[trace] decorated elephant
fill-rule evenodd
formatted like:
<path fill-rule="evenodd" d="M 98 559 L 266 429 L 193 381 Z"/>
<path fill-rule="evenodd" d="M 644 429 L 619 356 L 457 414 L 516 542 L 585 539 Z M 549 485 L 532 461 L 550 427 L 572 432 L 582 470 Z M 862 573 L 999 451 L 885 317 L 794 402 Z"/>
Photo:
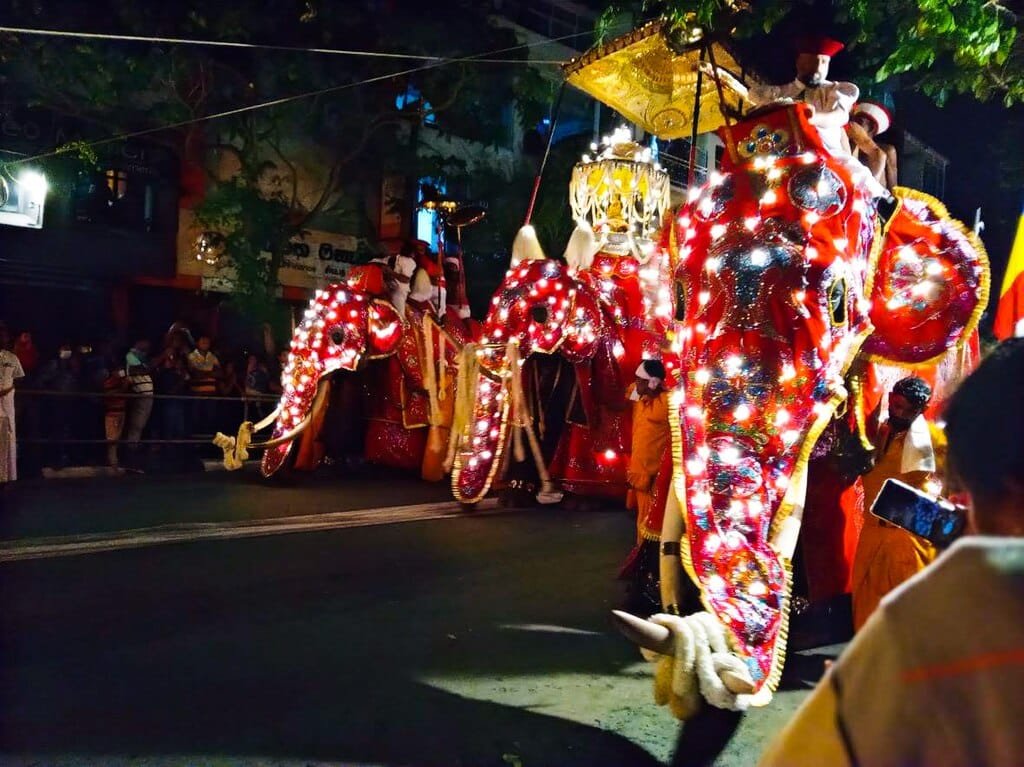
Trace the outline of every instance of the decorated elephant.
<path fill-rule="evenodd" d="M 659 696 L 680 718 L 692 715 L 703 697 L 718 707 L 738 709 L 768 703 L 780 679 L 785 654 L 792 592 L 792 563 L 807 494 L 808 463 L 821 434 L 838 415 L 863 428 L 863 413 L 877 395 L 865 374 L 869 361 L 904 367 L 932 365 L 968 340 L 988 298 L 988 264 L 981 244 L 932 197 L 897 187 L 895 213 L 881 221 L 874 200 L 824 148 L 803 104 L 774 107 L 719 132 L 727 150 L 722 168 L 679 210 L 667 235 L 673 275 L 674 316 L 673 349 L 684 372 L 671 394 L 674 470 L 662 533 L 663 551 L 677 551 L 686 573 L 699 590 L 704 611 L 687 617 L 660 614 L 648 623 L 619 612 L 623 630 L 656 654 Z M 675 583 L 662 583 L 665 607 L 681 603 Z"/>
<path fill-rule="evenodd" d="M 630 446 L 630 404 L 626 395 L 636 367 L 645 356 L 661 356 L 666 318 L 657 319 L 659 281 L 665 266 L 661 251 L 651 236 L 660 226 L 668 204 L 668 178 L 627 134 L 617 133 L 607 138 L 604 150 L 595 160 L 587 157 L 575 168 L 569 194 L 578 226 L 565 252 L 565 263 L 546 258 L 537 243 L 521 249 L 528 256 L 514 264 L 494 296 L 484 325 L 474 379 L 467 382 L 466 416 L 455 428 L 453 490 L 460 502 L 476 503 L 489 491 L 496 477 L 530 453 L 547 495 L 564 491 L 580 496 L 624 499 Z M 525 229 L 517 243 L 533 233 Z M 668 315 L 668 303 L 662 300 L 662 311 Z"/>
<path fill-rule="evenodd" d="M 317 291 L 292 337 L 288 362 L 282 373 L 282 396 L 276 411 L 260 424 L 243 424 L 235 438 L 219 434 L 215 441 L 224 449 L 227 468 L 239 468 L 251 449 L 264 448 L 260 469 L 266 478 L 279 471 L 295 451 L 310 469 L 319 462 L 321 448 L 314 437 L 323 425 L 332 386 L 340 382 L 360 389 L 364 403 L 355 416 L 366 419 L 363 456 L 369 462 L 406 470 L 418 470 L 430 481 L 441 480 L 454 404 L 456 369 L 462 347 L 472 340 L 469 325 L 453 306 L 441 317 L 431 299 L 434 292 L 428 270 L 419 269 L 410 289 L 402 290 L 403 314 L 387 299 L 366 289 L 363 278 Z M 253 433 L 273 423 L 272 437 L 264 443 L 251 443 Z"/>

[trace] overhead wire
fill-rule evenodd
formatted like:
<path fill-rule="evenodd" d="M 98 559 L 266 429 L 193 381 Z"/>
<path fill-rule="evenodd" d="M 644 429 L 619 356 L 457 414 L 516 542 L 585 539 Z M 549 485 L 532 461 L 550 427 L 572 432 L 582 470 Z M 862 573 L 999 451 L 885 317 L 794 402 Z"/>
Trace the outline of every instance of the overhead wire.
<path fill-rule="evenodd" d="M 129 35 L 32 28 L 0 26 L 0 32 L 21 35 L 103 40 L 121 42 L 130 42 L 208 47 L 218 47 L 248 50 L 264 50 L 281 52 L 308 53 L 356 57 L 398 59 L 442 62 L 448 60 L 443 56 L 394 52 L 277 45 L 231 41 L 222 41 L 186 38 Z M 563 64 L 564 60 L 535 60 L 527 62 L 516 59 L 479 58 L 474 60 L 484 63 L 496 63 Z M 563 37 L 544 41 L 540 44 L 554 42 Z"/>
<path fill-rule="evenodd" d="M 372 83 L 438 68 L 451 64 L 478 60 L 487 56 L 535 47 L 591 34 L 591 32 L 581 32 L 461 57 L 436 60 L 424 65 L 374 76 L 358 81 L 306 92 L 184 120 L 173 123 L 129 132 L 91 141 L 76 142 L 75 146 L 79 148 L 91 148 L 168 130 L 174 130 L 179 128 L 289 103 L 308 98 L 334 93 Z M 50 151 L 9 161 L 8 166 L 25 164 L 65 154 L 68 150 L 58 147 Z M 535 63 L 527 60 L 518 63 L 529 64 Z"/>

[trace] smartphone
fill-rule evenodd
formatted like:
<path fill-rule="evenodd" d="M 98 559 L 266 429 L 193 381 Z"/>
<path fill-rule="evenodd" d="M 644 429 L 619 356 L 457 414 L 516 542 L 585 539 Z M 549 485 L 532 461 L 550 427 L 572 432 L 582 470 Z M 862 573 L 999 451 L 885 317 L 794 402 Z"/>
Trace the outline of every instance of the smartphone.
<path fill-rule="evenodd" d="M 937 498 L 898 480 L 888 479 L 884 483 L 870 510 L 876 516 L 928 541 L 939 548 L 948 547 L 963 531 L 966 524 L 966 509 L 941 498 Z"/>

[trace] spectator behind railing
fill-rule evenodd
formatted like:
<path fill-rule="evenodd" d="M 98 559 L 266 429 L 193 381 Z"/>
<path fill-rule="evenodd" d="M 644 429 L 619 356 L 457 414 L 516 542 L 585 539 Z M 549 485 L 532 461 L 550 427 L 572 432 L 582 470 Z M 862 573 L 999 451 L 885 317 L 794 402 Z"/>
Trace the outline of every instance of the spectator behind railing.
<path fill-rule="evenodd" d="M 248 355 L 245 386 L 246 404 L 246 411 L 244 415 L 244 420 L 259 421 L 270 412 L 268 401 L 271 393 L 270 386 L 270 374 L 263 356 L 257 353 L 252 353 Z"/>
<path fill-rule="evenodd" d="M 956 500 L 967 503 L 968 533 L 925 569 L 889 594 L 765 754 L 762 767 L 802 765 L 941 765 L 945 767 L 1016 766 L 1024 754 L 1024 729 L 1019 726 L 1024 699 L 1024 439 L 1024 337 L 1001 343 L 957 389 L 945 411 L 949 466 L 967 494 Z"/>
<path fill-rule="evenodd" d="M 80 405 L 71 396 L 54 397 L 44 410 L 44 422 L 47 432 L 51 437 L 60 441 L 46 451 L 45 465 L 57 469 L 61 469 L 71 464 L 71 454 L 69 442 L 75 436 L 73 426 L 77 420 L 76 406 Z M 64 341 L 60 345 L 55 356 L 41 366 L 37 379 L 37 386 L 41 389 L 55 392 L 65 395 L 80 392 L 81 358 L 70 341 Z"/>
<path fill-rule="evenodd" d="M 160 438 L 164 440 L 181 440 L 189 437 L 188 412 L 188 403 L 183 399 L 173 398 L 186 396 L 189 391 L 189 376 L 186 359 L 180 347 L 172 343 L 155 362 L 154 381 L 156 393 L 163 396 L 156 402 L 157 420 Z M 179 444 L 168 444 L 161 446 L 164 468 L 171 470 L 182 469 L 186 465 L 187 446 Z"/>
<path fill-rule="evenodd" d="M 117 396 L 132 391 L 132 385 L 128 378 L 123 361 L 125 356 L 110 353 L 107 357 L 107 366 L 102 384 L 104 411 L 105 436 L 108 441 L 107 448 L 107 465 L 115 470 L 120 468 L 118 444 L 124 434 L 127 404 L 126 398 Z"/>
<path fill-rule="evenodd" d="M 187 356 L 191 392 L 196 398 L 193 421 L 195 429 L 204 434 L 213 434 L 216 430 L 216 402 L 205 398 L 218 395 L 218 382 L 222 374 L 220 359 L 211 351 L 211 338 L 207 335 L 202 335 L 197 340 L 196 348 Z"/>
<path fill-rule="evenodd" d="M 153 397 L 154 387 L 149 365 L 150 341 L 145 338 L 138 338 L 126 355 L 126 367 L 133 394 L 142 395 L 131 398 L 127 406 L 125 436 L 129 454 L 126 468 L 136 471 L 143 471 L 143 461 L 139 443 L 150 418 L 153 408 Z"/>

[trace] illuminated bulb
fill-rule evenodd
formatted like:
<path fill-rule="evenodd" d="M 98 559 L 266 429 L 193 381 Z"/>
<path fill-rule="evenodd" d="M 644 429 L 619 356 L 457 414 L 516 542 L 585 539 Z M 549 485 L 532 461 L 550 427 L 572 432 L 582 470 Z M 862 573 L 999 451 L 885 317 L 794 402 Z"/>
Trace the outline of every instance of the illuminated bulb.
<path fill-rule="evenodd" d="M 696 459 L 690 459 L 686 464 L 687 473 L 691 476 L 696 476 L 702 473 L 704 466 L 703 462 Z"/>
<path fill-rule="evenodd" d="M 926 481 L 924 487 L 925 492 L 934 496 L 939 496 L 941 493 L 943 488 L 942 483 L 932 478 Z"/>
<path fill-rule="evenodd" d="M 711 186 L 716 187 L 720 185 L 724 182 L 725 178 L 722 174 L 716 171 L 712 171 L 709 177 L 709 181 Z"/>
<path fill-rule="evenodd" d="M 788 423 L 790 419 L 789 412 L 783 409 L 780 409 L 775 416 L 774 422 L 777 427 L 781 427 Z"/>
<path fill-rule="evenodd" d="M 865 314 L 869 313 L 872 307 L 872 302 L 868 299 L 860 299 L 857 304 L 858 308 L 861 313 Z"/>
<path fill-rule="evenodd" d="M 745 404 L 741 404 L 735 409 L 733 414 L 735 419 L 740 422 L 745 421 L 751 416 L 751 409 Z"/>
<path fill-rule="evenodd" d="M 698 384 L 703 385 L 707 383 L 710 379 L 710 372 L 706 369 L 702 368 L 695 372 L 695 380 Z"/>
<path fill-rule="evenodd" d="M 784 364 L 782 373 L 779 378 L 780 382 L 785 382 L 791 380 L 796 377 L 796 372 L 794 366 L 789 363 Z"/>
<path fill-rule="evenodd" d="M 766 584 L 761 581 L 753 581 L 748 588 L 749 593 L 754 596 L 762 596 L 767 594 L 768 590 Z"/>
<path fill-rule="evenodd" d="M 845 238 L 837 238 L 833 241 L 836 247 L 841 250 L 845 250 L 848 246 L 848 240 Z"/>
<path fill-rule="evenodd" d="M 794 292 L 794 299 L 799 303 L 803 303 L 806 297 L 806 292 L 802 290 Z"/>
<path fill-rule="evenodd" d="M 930 275 L 935 276 L 941 275 L 944 271 L 942 265 L 937 262 L 930 262 L 926 268 L 926 273 Z"/>
<path fill-rule="evenodd" d="M 726 581 L 721 576 L 713 575 L 707 579 L 708 588 L 712 591 L 717 592 L 725 590 L 727 586 Z"/>
<path fill-rule="evenodd" d="M 722 542 L 720 536 L 716 535 L 709 535 L 705 540 L 704 546 L 705 550 L 709 555 L 717 552 L 720 547 Z"/>
<path fill-rule="evenodd" d="M 808 164 L 815 162 L 816 158 L 815 153 L 809 151 L 804 153 L 800 157 L 803 163 Z"/>
<path fill-rule="evenodd" d="M 808 211 L 805 215 L 805 220 L 808 225 L 813 225 L 819 221 L 820 217 L 815 211 Z"/>
<path fill-rule="evenodd" d="M 687 415 L 691 418 L 695 419 L 699 419 L 703 417 L 703 411 L 697 406 L 694 405 L 687 408 Z"/>
<path fill-rule="evenodd" d="M 617 455 L 613 449 L 610 448 L 604 451 L 604 458 L 608 461 L 614 461 Z"/>
<path fill-rule="evenodd" d="M 709 291 L 700 291 L 698 298 L 700 305 L 706 305 L 710 299 L 710 295 Z"/>
<path fill-rule="evenodd" d="M 696 327 L 696 331 L 701 334 L 705 334 L 707 331 L 707 326 L 703 323 L 698 323 Z"/>
<path fill-rule="evenodd" d="M 782 436 L 783 441 L 786 446 L 790 446 L 797 441 L 800 435 L 799 431 L 793 430 L 789 430 L 784 432 Z"/>
<path fill-rule="evenodd" d="M 734 447 L 727 447 L 719 450 L 719 457 L 722 462 L 729 465 L 735 464 L 739 459 L 740 455 L 738 449 Z"/>
<path fill-rule="evenodd" d="M 767 175 L 770 180 L 777 180 L 781 177 L 782 173 L 781 169 L 776 168 L 772 168 Z"/>
<path fill-rule="evenodd" d="M 687 197 L 688 203 L 693 203 L 699 198 L 701 194 L 701 190 L 696 187 L 689 189 Z"/>
<path fill-rule="evenodd" d="M 763 266 L 768 263 L 768 252 L 761 248 L 756 248 L 751 252 L 750 257 L 751 264 L 755 266 Z"/>
<path fill-rule="evenodd" d="M 706 269 L 710 272 L 716 272 L 719 270 L 721 263 L 721 259 L 716 257 L 712 257 L 707 259 L 705 263 Z"/>
<path fill-rule="evenodd" d="M 817 249 L 812 246 L 805 247 L 805 253 L 806 257 L 810 260 L 814 260 L 818 257 L 818 253 Z"/>
<path fill-rule="evenodd" d="M 726 231 L 726 226 L 721 224 L 717 224 L 711 227 L 710 232 L 712 238 L 717 239 L 724 235 Z"/>
<path fill-rule="evenodd" d="M 769 190 L 761 197 L 760 202 L 761 205 L 771 205 L 775 203 L 777 199 L 777 196 L 774 190 Z"/>
<path fill-rule="evenodd" d="M 744 224 L 747 229 L 751 231 L 755 230 L 760 222 L 760 217 L 749 217 L 744 220 Z"/>
<path fill-rule="evenodd" d="M 700 457 L 706 461 L 710 455 L 710 449 L 706 445 L 702 445 L 697 448 L 697 453 Z"/>

